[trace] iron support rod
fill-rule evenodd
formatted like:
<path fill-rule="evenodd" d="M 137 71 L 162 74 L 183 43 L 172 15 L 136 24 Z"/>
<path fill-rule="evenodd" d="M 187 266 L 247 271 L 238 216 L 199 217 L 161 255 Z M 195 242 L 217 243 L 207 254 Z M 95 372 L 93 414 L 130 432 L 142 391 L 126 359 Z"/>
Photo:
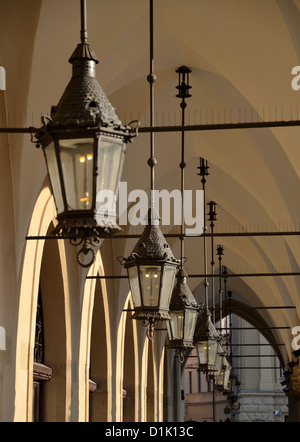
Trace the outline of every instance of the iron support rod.
<path fill-rule="evenodd" d="M 238 273 L 226 274 L 226 278 L 233 277 L 265 277 L 272 276 L 270 277 L 281 276 L 299 276 L 300 272 L 271 272 L 269 273 L 263 272 L 261 273 Z M 189 278 L 203 278 L 206 276 L 203 274 L 188 274 Z M 211 275 L 207 275 L 210 277 L 215 278 L 219 277 L 219 275 L 215 274 Z"/>
<path fill-rule="evenodd" d="M 250 307 L 232 307 L 231 310 L 248 310 L 254 309 L 252 310 L 269 309 L 294 309 L 297 307 L 293 306 L 264 306 L 254 307 L 248 306 Z M 225 309 L 226 311 L 229 309 Z"/>
<path fill-rule="evenodd" d="M 260 343 L 243 343 L 239 344 L 231 344 L 231 345 L 236 347 L 247 346 L 272 346 L 270 347 L 279 346 L 285 346 L 285 344 L 283 343 L 274 343 L 270 344 L 268 343 L 264 344 Z"/>
<path fill-rule="evenodd" d="M 87 30 L 87 23 L 86 4 L 86 0 L 81 0 L 81 43 L 87 43 L 87 37 L 88 39 Z"/>
<path fill-rule="evenodd" d="M 231 327 L 230 330 L 265 330 L 282 329 L 290 329 L 290 327 L 288 326 L 271 326 L 269 327 L 265 326 L 267 327 Z M 217 329 L 221 330 L 223 329 L 219 328 Z"/>
<path fill-rule="evenodd" d="M 285 231 L 281 232 L 241 232 L 213 233 L 214 237 L 242 237 L 265 236 L 300 236 L 300 231 Z M 110 239 L 131 239 L 140 238 L 141 234 L 118 234 L 109 238 Z M 36 239 L 34 240 L 41 239 L 58 239 L 54 236 L 27 236 L 26 239 L 29 240 Z M 184 235 L 185 238 L 195 238 L 199 237 L 208 238 L 212 236 L 208 233 L 204 235 L 195 235 L 191 236 L 187 235 Z M 181 235 L 178 233 L 174 233 L 172 234 L 164 234 L 165 237 L 174 238 L 180 238 Z M 67 238 L 63 237 L 61 239 Z"/>
<path fill-rule="evenodd" d="M 30 127 L 28 128 L 0 128 L 0 133 L 29 133 L 31 134 L 39 132 L 37 128 Z"/>
<path fill-rule="evenodd" d="M 154 44 L 153 21 L 153 0 L 149 0 L 149 8 L 150 12 L 149 23 L 149 40 L 150 38 L 149 45 L 150 49 L 149 50 L 150 54 L 149 55 L 150 60 L 149 61 L 150 66 L 149 67 L 150 71 L 147 80 L 149 84 L 150 97 L 150 127 L 153 128 L 154 124 L 154 117 L 155 113 L 154 108 L 154 84 L 156 80 L 156 77 L 154 73 Z M 150 156 L 148 160 L 148 164 L 150 168 L 150 206 L 151 210 L 150 221 L 152 225 L 154 218 L 154 209 L 155 205 L 154 196 L 154 185 L 155 175 L 154 168 L 157 162 L 155 158 L 154 149 L 154 131 L 150 129 Z"/>
<path fill-rule="evenodd" d="M 273 369 L 277 369 L 282 370 L 282 367 L 275 366 L 267 367 L 262 366 L 250 367 L 244 366 L 246 367 L 234 367 L 234 370 L 247 369 L 269 369 L 267 370 Z M 185 369 L 191 370 L 192 369 L 199 370 L 199 367 L 189 366 L 185 366 Z"/>
<path fill-rule="evenodd" d="M 233 355 L 230 357 L 235 358 L 250 358 L 255 357 L 259 358 L 266 357 L 271 357 L 278 358 L 278 356 L 274 354 L 272 355 Z"/>
<path fill-rule="evenodd" d="M 242 277 L 240 278 L 247 277 L 266 277 L 270 276 L 274 277 L 279 276 L 300 276 L 300 272 L 286 272 L 282 273 L 248 273 L 250 274 L 243 273 L 229 274 L 225 276 L 228 277 Z M 211 277 L 218 277 L 218 275 L 192 274 L 188 274 L 189 279 L 190 278 L 205 278 L 206 276 Z M 111 276 L 107 276 L 87 277 L 90 278 L 104 278 L 102 279 L 109 278 L 115 278 L 117 279 L 124 276 L 115 275 L 117 276 L 112 275 Z"/>
<path fill-rule="evenodd" d="M 158 132 L 166 132 L 183 131 L 181 130 L 190 131 L 213 130 L 240 129 L 261 128 L 296 126 L 300 126 L 300 120 L 292 120 L 288 121 L 271 121 L 265 122 L 265 121 L 238 123 L 209 124 L 191 125 L 185 125 L 184 130 L 181 125 L 169 126 L 157 126 L 152 128 L 150 127 L 140 127 L 139 130 L 140 133 L 146 133 L 151 131 Z"/>
<path fill-rule="evenodd" d="M 202 131 L 203 130 L 215 130 L 238 129 L 260 128 L 281 127 L 300 126 L 300 120 L 292 120 L 290 121 L 275 121 L 261 122 L 239 123 L 210 124 L 192 125 L 185 125 L 183 128 L 181 125 L 167 126 L 145 127 L 139 127 L 139 133 L 160 132 Z M 38 132 L 38 128 L 13 128 L 9 127 L 7 128 L 0 128 L 0 133 L 34 133 Z"/>
<path fill-rule="evenodd" d="M 248 366 L 250 367 L 244 366 L 246 367 L 234 367 L 235 370 L 246 369 L 260 369 L 258 370 L 265 369 L 275 369 L 282 370 L 282 367 L 278 366 L 271 366 L 267 367 L 261 366 Z"/>

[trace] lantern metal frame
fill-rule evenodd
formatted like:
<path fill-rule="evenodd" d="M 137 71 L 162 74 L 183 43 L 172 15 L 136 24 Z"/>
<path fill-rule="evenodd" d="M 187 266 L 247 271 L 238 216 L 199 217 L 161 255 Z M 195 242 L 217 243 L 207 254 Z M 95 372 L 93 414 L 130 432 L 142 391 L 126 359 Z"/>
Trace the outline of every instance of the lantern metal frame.
<path fill-rule="evenodd" d="M 198 313 L 201 307 L 198 304 L 186 282 L 186 272 L 181 268 L 177 274 L 177 282 L 173 290 L 172 296 L 169 309 L 170 320 L 166 322 L 169 339 L 168 348 L 176 349 L 176 355 L 180 363 L 183 363 L 187 349 L 194 348 L 194 334 Z M 180 329 L 178 329 L 178 322 L 176 325 L 176 315 L 180 316 Z"/>
<path fill-rule="evenodd" d="M 216 361 L 218 350 L 218 346 L 221 340 L 220 336 L 217 331 L 211 319 L 211 315 L 210 311 L 206 308 L 205 315 L 206 315 L 205 332 L 196 336 L 195 339 L 195 345 L 197 350 L 199 363 L 199 369 L 208 375 L 216 371 Z M 202 358 L 205 353 L 205 355 L 202 360 Z"/>
<path fill-rule="evenodd" d="M 231 369 L 232 369 L 225 355 L 223 357 L 221 370 L 219 375 L 215 377 L 215 388 L 225 393 L 230 391 L 230 377 Z"/>
<path fill-rule="evenodd" d="M 216 371 L 216 359 L 218 350 L 218 346 L 221 340 L 220 336 L 216 329 L 214 324 L 211 319 L 212 315 L 208 306 L 208 288 L 209 286 L 207 274 L 207 258 L 206 239 L 206 235 L 204 234 L 203 243 L 203 249 L 204 271 L 205 277 L 204 281 L 205 299 L 205 309 L 204 313 L 205 329 L 202 333 L 198 333 L 195 337 L 195 345 L 197 350 L 199 365 L 199 369 L 203 371 L 208 377 L 212 372 Z M 206 206 L 205 201 L 205 190 L 206 178 L 209 174 L 208 169 L 209 169 L 207 161 L 200 157 L 200 166 L 199 166 L 201 179 L 204 195 L 204 211 Z M 213 213 L 215 206 L 209 203 L 210 209 L 210 217 L 214 220 L 215 217 Z M 204 212 L 204 232 L 206 234 L 206 217 Z"/>
<path fill-rule="evenodd" d="M 184 170 L 186 165 L 184 156 L 185 150 L 185 138 L 184 130 L 182 130 L 181 141 L 181 161 L 180 165 L 181 173 L 181 194 L 182 198 L 181 205 L 181 233 L 180 237 L 181 255 L 181 264 L 180 269 L 177 274 L 177 282 L 173 290 L 170 305 L 170 318 L 167 324 L 168 335 L 169 339 L 168 348 L 176 349 L 175 353 L 180 363 L 183 363 L 187 349 L 194 347 L 193 341 L 197 318 L 200 307 L 194 297 L 186 282 L 187 276 L 183 268 L 184 260 L 183 254 L 184 246 L 184 215 L 183 211 L 184 205 Z M 175 71 L 179 76 L 178 86 L 175 86 L 179 93 L 175 96 L 181 99 L 180 105 L 182 112 L 182 126 L 184 129 L 185 119 L 186 99 L 192 96 L 188 93 L 191 88 L 189 84 L 189 75 L 192 71 L 187 66 L 182 66 Z M 180 331 L 178 328 L 180 325 Z"/>
<path fill-rule="evenodd" d="M 120 146 L 121 151 L 116 165 L 118 169 L 115 179 L 114 188 L 114 199 L 117 200 L 118 185 L 120 181 L 126 149 L 127 142 L 137 135 L 138 124 L 134 127 L 130 125 L 124 126 L 119 119 L 116 112 L 96 79 L 96 65 L 99 61 L 87 41 L 86 10 L 86 0 L 81 0 L 81 42 L 77 46 L 69 60 L 72 65 L 72 76 L 57 106 L 52 106 L 51 115 L 42 117 L 42 126 L 35 134 L 35 142 L 37 147 L 42 146 L 46 162 L 50 183 L 56 204 L 58 224 L 51 233 L 56 236 L 69 238 L 72 245 L 83 245 L 77 256 L 78 263 L 84 267 L 89 267 L 94 261 L 96 250 L 101 245 L 101 239 L 113 235 L 121 230 L 116 221 L 116 212 L 107 213 L 108 216 L 99 216 L 100 212 L 96 208 L 96 198 L 98 178 L 98 162 L 101 156 L 100 151 L 101 140 L 105 140 Z M 61 157 L 62 141 L 81 140 L 88 141 L 93 150 L 92 185 L 92 193 L 89 197 L 90 205 L 87 209 L 71 208 L 67 199 L 66 186 L 68 171 L 63 170 Z M 54 148 L 54 157 L 55 170 L 50 171 L 48 152 L 53 142 Z M 87 262 L 86 257 L 90 253 L 91 257 Z M 73 171 L 75 180 L 77 172 Z"/>
<path fill-rule="evenodd" d="M 158 225 L 155 224 L 150 220 L 139 240 L 128 258 L 121 258 L 122 265 L 127 271 L 133 300 L 135 313 L 132 315 L 132 319 L 141 320 L 143 325 L 148 326 L 147 335 L 149 339 L 154 339 L 154 326 L 157 321 L 170 319 L 169 312 L 169 306 L 176 273 L 180 262 L 174 256 Z M 145 285 L 142 276 L 142 268 L 148 268 L 150 270 L 153 268 L 160 268 L 159 282 L 156 305 L 149 305 L 145 300 L 146 296 L 145 289 Z M 167 270 L 172 271 L 168 276 L 170 279 L 166 285 L 165 279 Z M 131 271 L 135 267 L 135 279 Z M 149 217 L 151 217 L 152 210 L 149 208 Z"/>

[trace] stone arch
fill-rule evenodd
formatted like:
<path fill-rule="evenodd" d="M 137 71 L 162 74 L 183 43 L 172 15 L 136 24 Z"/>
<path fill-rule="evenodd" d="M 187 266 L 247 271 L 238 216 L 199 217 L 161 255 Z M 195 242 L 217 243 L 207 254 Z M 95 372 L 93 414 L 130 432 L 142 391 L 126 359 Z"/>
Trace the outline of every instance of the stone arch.
<path fill-rule="evenodd" d="M 15 413 L 14 420 L 19 421 L 30 421 L 32 417 L 33 363 L 33 352 L 35 332 L 35 321 L 37 301 L 40 278 L 40 273 L 44 244 L 44 240 L 31 240 L 26 242 L 22 269 L 19 284 L 19 293 L 18 322 L 16 346 L 16 366 L 15 389 L 16 393 L 15 402 Z M 55 215 L 55 207 L 52 195 L 48 186 L 44 186 L 41 191 L 37 199 L 32 215 L 28 232 L 28 235 L 39 236 L 46 236 L 48 228 Z"/>
<path fill-rule="evenodd" d="M 56 256 L 56 262 L 50 262 L 48 268 L 60 275 L 61 304 L 63 309 L 60 313 L 61 323 L 64 315 L 65 345 L 60 361 L 65 367 L 66 371 L 62 374 L 65 384 L 65 399 L 64 404 L 65 412 L 61 409 L 56 419 L 70 421 L 87 420 L 88 410 L 88 397 L 89 375 L 87 371 L 89 364 L 89 354 L 91 319 L 95 286 L 94 280 L 86 280 L 86 273 L 94 274 L 101 263 L 99 253 L 93 266 L 88 270 L 79 268 L 76 261 L 76 248 L 67 244 L 63 241 L 51 240 L 52 244 L 45 246 L 45 239 L 33 239 L 26 242 L 19 286 L 20 291 L 16 348 L 16 377 L 15 384 L 16 394 L 15 421 L 32 421 L 33 394 L 33 353 L 35 333 L 35 321 L 43 255 L 44 251 L 54 246 L 54 241 L 57 243 Z M 27 236 L 46 236 L 50 225 L 55 220 L 56 210 L 53 197 L 46 183 L 38 196 L 33 212 Z M 70 256 L 70 260 L 66 260 L 66 256 Z M 50 320 L 50 328 L 54 329 Z M 61 362 L 64 356 L 65 361 Z"/>

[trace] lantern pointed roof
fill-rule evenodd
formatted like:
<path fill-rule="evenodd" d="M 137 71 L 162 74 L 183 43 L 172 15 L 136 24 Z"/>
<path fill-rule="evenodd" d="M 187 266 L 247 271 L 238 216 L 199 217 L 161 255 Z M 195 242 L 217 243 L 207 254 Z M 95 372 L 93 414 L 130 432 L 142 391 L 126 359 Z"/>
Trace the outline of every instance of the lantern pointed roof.
<path fill-rule="evenodd" d="M 154 210 L 150 208 L 148 212 L 148 223 L 145 228 L 142 234 L 136 244 L 131 254 L 126 261 L 129 262 L 135 259 L 148 260 L 163 260 L 171 262 L 177 265 L 179 264 L 179 260 L 174 257 L 173 253 L 162 232 L 158 224 L 159 217 Z"/>
<path fill-rule="evenodd" d="M 170 309 L 174 308 L 174 309 L 182 307 L 187 307 L 186 306 L 195 308 L 199 307 L 197 302 L 193 294 L 188 286 L 186 281 L 187 275 L 183 268 L 180 268 L 178 272 L 176 277 L 177 281 L 174 287 L 171 299 Z"/>
<path fill-rule="evenodd" d="M 115 109 L 112 105 L 99 83 L 96 77 L 96 65 L 99 61 L 95 53 L 89 44 L 85 42 L 80 42 L 70 57 L 69 61 L 73 66 L 72 77 L 65 90 L 57 106 L 53 106 L 51 113 L 52 124 L 59 127 L 74 126 L 86 127 L 95 126 L 109 126 L 121 128 L 122 124 Z"/>
<path fill-rule="evenodd" d="M 172 251 L 170 247 L 162 233 L 160 227 L 157 225 L 148 224 L 145 228 L 140 238 L 136 244 L 132 252 L 131 257 L 141 259 L 153 259 L 173 261 L 177 261 L 174 256 Z"/>

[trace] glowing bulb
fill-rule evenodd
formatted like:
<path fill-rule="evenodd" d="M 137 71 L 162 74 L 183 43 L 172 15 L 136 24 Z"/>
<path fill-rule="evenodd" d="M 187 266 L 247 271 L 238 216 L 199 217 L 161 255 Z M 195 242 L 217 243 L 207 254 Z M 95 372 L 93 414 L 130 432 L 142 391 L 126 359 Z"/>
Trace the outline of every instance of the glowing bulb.
<path fill-rule="evenodd" d="M 157 278 L 158 276 L 158 274 L 154 274 L 154 278 Z"/>
<path fill-rule="evenodd" d="M 92 160 L 93 159 L 93 155 L 91 154 L 87 154 L 87 160 Z"/>
<path fill-rule="evenodd" d="M 83 156 L 82 155 L 79 159 L 80 162 L 83 163 L 85 162 L 85 157 Z"/>
<path fill-rule="evenodd" d="M 146 274 L 145 277 L 148 278 L 149 278 L 149 274 Z"/>

